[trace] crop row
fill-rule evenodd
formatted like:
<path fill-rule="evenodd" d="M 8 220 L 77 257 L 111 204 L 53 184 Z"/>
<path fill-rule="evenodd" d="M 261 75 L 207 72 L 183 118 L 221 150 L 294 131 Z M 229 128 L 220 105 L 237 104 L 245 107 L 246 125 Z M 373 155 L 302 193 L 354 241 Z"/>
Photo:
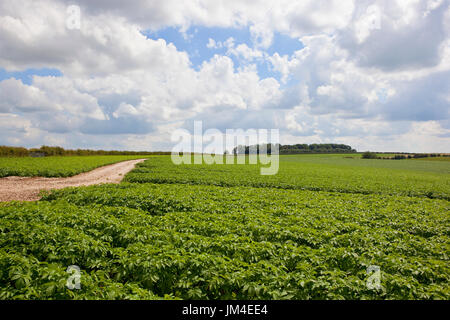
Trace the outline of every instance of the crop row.
<path fill-rule="evenodd" d="M 15 298 L 29 295 L 32 286 L 35 298 L 104 298 L 108 292 L 114 298 L 142 298 L 265 299 L 424 299 L 433 298 L 448 299 L 449 268 L 448 263 L 449 241 L 448 201 L 423 198 L 237 187 L 231 188 L 197 185 L 122 184 L 117 186 L 108 185 L 56 191 L 38 204 L 12 203 L 0 207 L 2 263 L 6 263 L 0 282 L 3 294 Z M 11 256 L 35 260 L 31 265 L 57 266 L 62 281 L 66 267 L 75 263 L 82 269 L 82 284 L 86 276 L 86 289 L 70 291 L 60 284 L 49 295 L 40 296 L 44 283 L 34 281 L 35 277 L 28 276 L 28 286 L 22 286 L 14 272 L 17 265 L 10 263 Z M 370 264 L 380 266 L 382 273 L 381 290 L 371 290 L 366 286 L 367 268 Z M 96 290 L 90 285 L 97 281 L 107 290 Z"/>

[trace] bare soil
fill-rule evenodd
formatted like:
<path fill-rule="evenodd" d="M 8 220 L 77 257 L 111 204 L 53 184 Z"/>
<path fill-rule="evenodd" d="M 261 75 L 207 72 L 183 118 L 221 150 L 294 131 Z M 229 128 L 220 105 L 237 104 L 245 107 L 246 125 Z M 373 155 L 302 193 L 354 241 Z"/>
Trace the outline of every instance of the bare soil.
<path fill-rule="evenodd" d="M 41 190 L 59 189 L 67 187 L 87 186 L 89 185 L 107 183 L 119 183 L 123 179 L 124 175 L 134 168 L 136 164 L 144 161 L 144 159 L 133 160 L 125 161 L 97 168 L 91 171 L 79 174 L 71 177 L 63 178 L 28 177 L 21 177 L 13 176 L 0 178 L 0 201 L 10 201 L 14 200 L 25 201 L 33 201 L 41 199 L 39 194 Z"/>

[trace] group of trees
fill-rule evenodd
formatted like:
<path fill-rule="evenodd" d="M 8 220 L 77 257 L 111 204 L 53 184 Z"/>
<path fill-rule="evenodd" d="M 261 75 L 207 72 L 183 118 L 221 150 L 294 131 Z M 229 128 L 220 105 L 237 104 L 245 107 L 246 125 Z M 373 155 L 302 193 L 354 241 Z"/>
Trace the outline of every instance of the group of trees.
<path fill-rule="evenodd" d="M 25 148 L 21 147 L 16 147 L 0 146 L 0 157 L 24 157 L 29 155 L 29 150 Z"/>
<path fill-rule="evenodd" d="M 314 153 L 353 153 L 357 151 L 351 148 L 353 147 L 343 144 L 304 144 L 286 145 L 282 145 L 278 144 L 279 154 L 291 154 Z M 236 147 L 232 150 L 232 154 L 246 154 L 259 153 L 260 148 L 264 148 L 267 150 L 267 154 L 271 154 L 277 145 L 275 144 L 262 144 L 264 145 L 241 146 Z"/>
<path fill-rule="evenodd" d="M 29 149 L 21 147 L 0 146 L 0 157 L 16 157 L 39 156 L 78 156 L 101 155 L 141 155 L 164 154 L 172 154 L 169 152 L 158 152 L 136 151 L 111 151 L 101 150 L 79 149 L 74 150 L 70 149 L 65 149 L 61 147 L 42 146 L 39 148 L 33 148 Z"/>
<path fill-rule="evenodd" d="M 280 154 L 286 154 L 309 153 L 354 153 L 357 151 L 350 146 L 343 144 L 335 144 L 329 143 L 331 144 L 309 144 L 311 145 L 306 144 L 284 145 L 280 146 Z"/>
<path fill-rule="evenodd" d="M 363 159 L 377 159 L 379 158 L 376 153 L 367 151 L 363 153 L 362 156 Z"/>
<path fill-rule="evenodd" d="M 246 146 L 241 145 L 237 146 L 238 147 L 233 148 L 232 153 L 233 155 L 240 154 L 247 154 L 245 155 L 252 154 L 259 154 L 261 150 L 261 152 L 267 154 L 271 154 L 276 151 L 277 144 L 262 144 L 258 145 Z M 280 146 L 278 143 L 278 150 Z"/>

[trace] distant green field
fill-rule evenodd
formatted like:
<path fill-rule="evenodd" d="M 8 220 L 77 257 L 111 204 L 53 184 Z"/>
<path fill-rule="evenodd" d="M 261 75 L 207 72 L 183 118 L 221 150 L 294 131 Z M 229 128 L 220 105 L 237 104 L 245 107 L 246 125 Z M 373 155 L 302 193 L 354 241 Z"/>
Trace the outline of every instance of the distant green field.
<path fill-rule="evenodd" d="M 94 169 L 98 167 L 127 160 L 146 158 L 149 156 L 117 156 L 65 156 L 61 157 L 55 156 L 38 158 L 26 157 L 0 157 L 0 177 L 13 176 L 32 176 L 55 177 L 66 177 L 71 176 Z"/>
<path fill-rule="evenodd" d="M 281 156 L 279 173 L 273 176 L 260 176 L 259 165 L 173 165 L 169 156 L 153 156 L 125 176 L 126 183 L 55 190 L 38 202 L 24 203 L 13 202 L 0 204 L 0 299 L 444 299 L 449 300 L 450 267 L 449 162 L 404 160 L 368 160 L 328 154 Z M 67 268 L 75 264 L 81 269 L 81 290 L 66 289 Z M 379 289 L 368 286 L 368 269 L 376 265 L 380 270 L 380 285 Z"/>
<path fill-rule="evenodd" d="M 442 163 L 443 164 L 418 163 L 412 160 L 419 160 L 417 159 L 394 160 L 378 159 L 362 159 L 361 155 L 349 154 L 346 155 L 336 154 L 330 155 L 308 155 L 280 156 L 282 162 L 294 162 L 319 163 L 327 164 L 337 166 L 353 166 L 373 168 L 377 168 L 394 169 L 414 171 L 421 171 L 450 174 L 450 165 Z M 418 158 L 424 162 L 436 160 L 449 161 L 450 157 L 438 157 L 434 158 Z M 392 155 L 384 155 L 388 157 Z"/>
<path fill-rule="evenodd" d="M 221 165 L 217 164 L 209 165 L 176 165 L 172 164 L 170 157 L 157 157 L 140 165 L 125 177 L 125 181 L 134 182 L 202 184 L 224 186 L 236 186 L 271 187 L 275 188 L 369 194 L 374 193 L 378 194 L 423 196 L 434 198 L 450 199 L 450 162 L 433 162 L 402 160 L 375 160 L 356 158 L 345 158 L 349 155 L 288 155 L 280 157 L 280 165 L 279 172 L 275 175 L 264 176 L 260 175 L 260 165 Z"/>

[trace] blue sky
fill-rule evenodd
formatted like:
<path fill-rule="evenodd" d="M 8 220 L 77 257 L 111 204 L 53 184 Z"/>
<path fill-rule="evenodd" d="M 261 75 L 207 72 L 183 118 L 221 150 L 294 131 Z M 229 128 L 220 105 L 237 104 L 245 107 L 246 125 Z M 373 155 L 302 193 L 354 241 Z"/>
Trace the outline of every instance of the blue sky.
<path fill-rule="evenodd" d="M 216 54 L 225 55 L 227 51 L 226 47 L 216 48 L 208 48 L 207 45 L 210 38 L 217 42 L 225 42 L 228 38 L 233 38 L 235 45 L 244 44 L 253 49 L 252 35 L 248 27 L 236 28 L 205 27 L 201 26 L 191 26 L 184 32 L 180 30 L 182 28 L 170 27 L 155 31 L 147 30 L 142 32 L 146 37 L 154 40 L 163 39 L 168 43 L 173 43 L 179 51 L 184 51 L 188 53 L 191 62 L 194 68 L 198 70 L 203 62 L 211 59 Z M 272 56 L 276 52 L 281 56 L 286 55 L 291 56 L 294 52 L 303 48 L 303 45 L 300 40 L 278 32 L 274 32 L 272 44 L 263 51 Z M 280 81 L 280 73 L 273 70 L 267 61 L 257 60 L 255 63 L 257 67 L 258 74 L 261 79 L 273 77 Z M 245 65 L 245 63 L 234 55 L 229 55 L 233 62 L 236 69 Z"/>
<path fill-rule="evenodd" d="M 50 68 L 39 68 L 41 69 L 32 68 L 26 69 L 22 71 L 8 71 L 3 68 L 0 68 L 0 81 L 7 79 L 14 78 L 20 80 L 25 84 L 29 85 L 32 84 L 32 77 L 36 75 L 37 76 L 51 76 L 60 77 L 64 75 L 58 69 Z"/>

